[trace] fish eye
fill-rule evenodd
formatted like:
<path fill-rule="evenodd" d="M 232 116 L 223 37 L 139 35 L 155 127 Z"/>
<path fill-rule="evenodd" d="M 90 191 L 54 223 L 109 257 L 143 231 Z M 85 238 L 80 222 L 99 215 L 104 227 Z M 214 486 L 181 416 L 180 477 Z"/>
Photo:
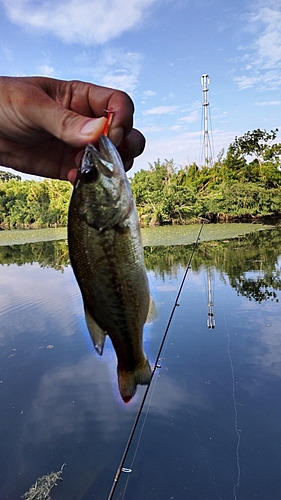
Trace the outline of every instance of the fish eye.
<path fill-rule="evenodd" d="M 97 169 L 92 167 L 90 169 L 89 167 L 82 170 L 82 176 L 85 182 L 92 182 L 97 180 L 98 176 L 98 171 Z"/>

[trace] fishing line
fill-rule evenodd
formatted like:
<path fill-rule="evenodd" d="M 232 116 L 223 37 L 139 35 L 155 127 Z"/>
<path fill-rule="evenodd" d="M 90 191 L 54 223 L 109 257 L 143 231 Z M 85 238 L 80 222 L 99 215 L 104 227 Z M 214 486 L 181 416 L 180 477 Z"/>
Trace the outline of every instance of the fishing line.
<path fill-rule="evenodd" d="M 238 413 L 236 396 L 235 389 L 235 381 L 236 383 L 235 377 L 234 366 L 231 354 L 231 342 L 230 333 L 227 326 L 225 310 L 224 305 L 222 300 L 222 305 L 224 321 L 225 329 L 227 336 L 227 353 L 230 364 L 231 373 L 232 391 L 232 396 L 234 415 L 234 428 L 237 439 L 236 448 L 235 450 L 236 460 L 237 475 L 236 482 L 233 487 L 233 496 L 234 500 L 238 500 L 236 495 L 237 491 L 240 486 L 241 467 L 240 466 L 240 442 L 241 438 L 240 433 L 238 426 Z"/>
<path fill-rule="evenodd" d="M 154 384 L 152 388 L 151 389 L 150 398 L 147 407 L 139 435 L 139 437 L 136 445 L 134 454 L 129 469 L 124 470 L 124 468 L 121 470 L 124 472 L 132 472 L 133 465 L 138 451 L 145 424 L 147 419 L 153 396 L 156 385 L 156 379 L 154 379 Z M 123 491 L 121 500 L 124 500 L 127 488 L 129 481 L 129 474 L 127 474 L 127 478 Z"/>
<path fill-rule="evenodd" d="M 196 429 L 195 422 L 192 415 L 189 413 L 192 423 L 194 435 L 196 436 L 198 443 L 202 453 L 203 460 L 205 461 L 207 469 L 208 470 L 211 483 L 214 485 L 215 493 L 218 500 L 224 500 L 219 496 L 218 491 L 218 486 L 215 480 L 214 479 L 215 477 L 211 469 L 211 467 L 207 458 L 206 453 L 206 449 L 203 445 L 199 436 Z"/>
<path fill-rule="evenodd" d="M 160 367 L 159 362 L 162 350 L 170 327 L 176 308 L 180 305 L 178 301 L 187 276 L 188 272 L 191 268 L 191 264 L 193 256 L 197 248 L 199 242 L 203 227 L 207 219 L 203 219 L 196 239 L 193 245 L 193 248 L 184 273 L 172 310 L 157 354 L 154 366 L 152 370 L 150 381 L 146 388 L 142 401 L 134 422 L 128 439 L 125 448 L 118 468 L 116 472 L 114 480 L 107 500 L 112 500 L 118 482 L 121 474 L 121 472 L 131 472 L 131 469 L 125 468 L 124 465 L 134 436 L 141 416 L 143 411 L 144 405 L 146 401 L 148 394 L 156 369 Z"/>

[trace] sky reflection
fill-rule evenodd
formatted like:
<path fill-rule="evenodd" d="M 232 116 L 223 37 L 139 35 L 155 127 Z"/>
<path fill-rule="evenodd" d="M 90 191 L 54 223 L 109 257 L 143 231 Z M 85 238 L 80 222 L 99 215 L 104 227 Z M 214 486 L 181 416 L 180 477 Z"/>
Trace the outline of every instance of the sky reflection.
<path fill-rule="evenodd" d="M 171 324 L 168 337 L 145 405 L 143 414 L 125 465 L 134 471 L 128 475 L 122 474 L 115 497 L 124 500 L 164 499 L 217 500 L 254 498 L 280 500 L 281 489 L 278 478 L 281 464 L 280 383 L 281 374 L 280 289 L 275 288 L 279 302 L 268 300 L 257 301 L 238 294 L 233 281 L 251 266 L 251 279 L 257 280 L 260 272 L 254 261 L 264 259 L 262 248 L 254 247 L 255 257 L 249 265 L 248 253 L 240 248 L 238 253 L 239 267 L 234 259 L 221 267 L 229 248 L 226 243 L 217 249 L 211 262 L 208 252 L 214 252 L 214 245 L 205 247 L 189 273 Z M 1 396 L 0 429 L 1 448 L 0 457 L 0 498 L 18 499 L 38 477 L 67 464 L 63 472 L 63 480 L 51 496 L 56 500 L 75 500 L 106 499 L 118 466 L 145 389 L 139 386 L 136 396 L 129 405 L 123 405 L 117 387 L 115 354 L 108 338 L 102 358 L 96 354 L 86 329 L 80 293 L 69 266 L 62 271 L 33 264 L 1 266 L 0 392 Z M 148 272 L 158 307 L 158 321 L 145 327 L 145 350 L 153 364 L 169 318 L 184 271 L 184 266 L 172 260 L 170 252 L 167 259 Z M 206 252 L 211 273 L 216 327 L 212 330 L 207 328 L 208 302 Z M 274 273 L 280 263 L 278 249 L 275 243 L 274 253 L 265 264 Z M 183 258 L 182 248 L 177 248 L 176 258 Z M 243 284 L 247 292 L 247 280 Z"/>

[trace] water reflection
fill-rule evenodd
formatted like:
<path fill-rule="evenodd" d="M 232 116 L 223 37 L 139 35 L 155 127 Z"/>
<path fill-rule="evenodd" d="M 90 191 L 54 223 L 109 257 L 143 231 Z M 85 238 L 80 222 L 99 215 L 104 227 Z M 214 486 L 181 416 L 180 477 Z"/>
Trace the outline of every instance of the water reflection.
<path fill-rule="evenodd" d="M 159 368 L 156 373 L 142 419 L 125 465 L 132 473 L 122 475 L 114 498 L 129 500 L 189 499 L 196 500 L 266 498 L 279 500 L 281 489 L 279 484 L 281 428 L 280 420 L 281 404 L 279 396 L 281 376 L 280 293 L 281 231 L 274 229 L 227 241 L 202 242 L 195 254 L 169 333 Z M 116 359 L 108 341 L 102 359 L 96 356 L 84 323 L 81 297 L 70 267 L 65 240 L 4 247 L 0 247 L 1 273 L 0 389 L 1 397 L 0 428 L 1 449 L 0 462 L 0 498 L 18 499 L 38 477 L 67 464 L 63 472 L 63 480 L 52 492 L 52 499 L 75 500 L 106 499 L 143 394 L 144 388 L 139 387 L 136 398 L 128 407 L 121 402 L 115 384 Z M 191 246 L 145 247 L 146 264 L 159 309 L 159 322 L 145 327 L 145 348 L 150 360 L 154 360 L 191 252 Z M 212 279 L 212 297 L 216 319 L 216 329 L 208 329 L 208 272 Z"/>
<path fill-rule="evenodd" d="M 70 263 L 68 252 L 67 244 L 65 240 L 61 240 L 57 241 L 47 241 L 31 243 L 27 243 L 19 245 L 0 246 L 0 264 L 4 265 L 16 264 L 19 266 L 26 264 L 31 264 L 34 262 L 38 263 L 42 267 L 50 267 L 57 270 L 61 270 Z"/>
<path fill-rule="evenodd" d="M 269 231 L 255 232 L 242 237 L 222 241 L 204 242 L 199 245 L 192 262 L 192 270 L 199 272 L 201 268 L 213 268 L 219 273 L 222 280 L 227 276 L 230 284 L 237 292 L 251 300 L 261 302 L 265 300 L 277 300 L 276 290 L 281 290 L 281 269 L 278 261 L 281 245 L 281 230 L 277 228 Z M 27 264 L 37 263 L 42 267 L 48 267 L 63 271 L 70 263 L 68 254 L 67 243 L 64 239 L 59 241 L 48 241 L 0 247 L 0 265 L 7 265 L 16 264 L 20 266 Z M 145 246 L 145 253 L 146 267 L 164 280 L 167 276 L 176 278 L 179 268 L 186 266 L 190 255 L 190 245 L 174 245 L 162 246 Z"/>

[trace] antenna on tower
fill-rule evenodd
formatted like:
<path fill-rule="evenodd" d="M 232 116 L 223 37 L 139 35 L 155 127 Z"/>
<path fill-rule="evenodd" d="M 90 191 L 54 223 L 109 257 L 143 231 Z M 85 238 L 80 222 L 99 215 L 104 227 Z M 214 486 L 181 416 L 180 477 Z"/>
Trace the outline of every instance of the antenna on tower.
<path fill-rule="evenodd" d="M 201 78 L 201 82 L 203 89 L 203 107 L 204 129 L 204 162 L 205 166 L 211 166 L 212 162 L 211 146 L 209 136 L 209 112 L 208 114 L 209 107 L 209 103 L 207 98 L 207 94 L 209 90 L 208 86 L 210 82 L 208 74 L 203 74 Z"/>

